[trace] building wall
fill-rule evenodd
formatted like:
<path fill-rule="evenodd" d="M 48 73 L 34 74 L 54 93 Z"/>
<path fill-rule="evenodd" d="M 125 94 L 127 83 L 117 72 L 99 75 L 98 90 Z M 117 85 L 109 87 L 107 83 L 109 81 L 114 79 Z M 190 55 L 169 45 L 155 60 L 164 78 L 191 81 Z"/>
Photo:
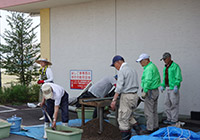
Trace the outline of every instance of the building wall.
<path fill-rule="evenodd" d="M 200 73 L 198 71 L 199 66 L 200 38 L 200 0 L 141 0 L 97 0 L 97 1 L 81 4 L 64 6 L 50 9 L 51 37 L 51 59 L 53 63 L 52 67 L 55 79 L 55 82 L 61 85 L 69 92 L 71 97 L 77 95 L 81 90 L 71 90 L 69 83 L 70 70 L 76 69 L 79 70 L 92 70 L 93 76 L 93 82 L 97 81 L 102 77 L 106 75 L 113 75 L 117 72 L 113 68 L 109 67 L 113 56 L 116 54 L 122 55 L 129 64 L 136 69 L 140 79 L 143 71 L 141 66 L 135 62 L 139 55 L 144 52 L 149 54 L 151 56 L 151 60 L 157 65 L 161 74 L 164 66 L 164 63 L 159 60 L 164 52 L 167 51 L 171 52 L 173 60 L 179 64 L 182 70 L 183 80 L 180 92 L 181 92 L 180 107 L 180 114 L 184 114 L 189 115 L 190 111 L 200 111 L 200 95 L 198 91 Z M 161 93 L 159 100 L 159 112 L 164 110 L 163 102 L 165 93 Z"/>

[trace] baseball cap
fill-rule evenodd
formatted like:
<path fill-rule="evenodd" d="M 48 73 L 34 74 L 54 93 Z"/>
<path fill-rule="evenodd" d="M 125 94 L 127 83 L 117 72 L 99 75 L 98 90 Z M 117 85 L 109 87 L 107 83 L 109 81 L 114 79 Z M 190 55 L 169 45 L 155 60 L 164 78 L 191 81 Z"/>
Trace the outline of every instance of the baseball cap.
<path fill-rule="evenodd" d="M 136 61 L 137 62 L 139 62 L 145 59 L 151 58 L 150 57 L 148 54 L 142 53 Z"/>
<path fill-rule="evenodd" d="M 45 99 L 49 99 L 53 97 L 53 92 L 51 87 L 50 84 L 46 83 L 47 84 L 43 84 L 41 89 L 42 89 L 43 96 Z"/>
<path fill-rule="evenodd" d="M 114 66 L 114 64 L 115 62 L 120 60 L 124 61 L 124 58 L 122 56 L 118 55 L 117 55 L 115 56 L 114 56 L 112 60 L 112 64 L 109 66 Z"/>
<path fill-rule="evenodd" d="M 171 54 L 169 52 L 165 52 L 163 55 L 163 57 L 159 60 L 161 61 L 169 57 L 171 57 Z"/>

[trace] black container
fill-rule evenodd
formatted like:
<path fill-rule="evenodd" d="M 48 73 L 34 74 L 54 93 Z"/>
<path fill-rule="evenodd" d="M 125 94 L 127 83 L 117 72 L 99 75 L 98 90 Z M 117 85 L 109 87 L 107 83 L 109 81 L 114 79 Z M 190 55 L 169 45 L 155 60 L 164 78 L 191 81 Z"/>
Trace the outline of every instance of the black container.
<path fill-rule="evenodd" d="M 200 112 L 195 111 L 191 111 L 191 120 L 200 120 Z"/>

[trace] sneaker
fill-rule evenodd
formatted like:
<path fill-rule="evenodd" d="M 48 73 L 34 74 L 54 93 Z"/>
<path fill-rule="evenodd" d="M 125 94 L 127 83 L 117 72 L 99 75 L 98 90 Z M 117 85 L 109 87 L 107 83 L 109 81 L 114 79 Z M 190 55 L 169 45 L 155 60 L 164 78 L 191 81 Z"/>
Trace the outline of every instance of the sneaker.
<path fill-rule="evenodd" d="M 165 124 L 171 124 L 171 121 L 165 120 L 162 122 Z"/>
<path fill-rule="evenodd" d="M 45 116 L 41 116 L 43 117 L 39 118 L 40 121 L 45 120 Z"/>

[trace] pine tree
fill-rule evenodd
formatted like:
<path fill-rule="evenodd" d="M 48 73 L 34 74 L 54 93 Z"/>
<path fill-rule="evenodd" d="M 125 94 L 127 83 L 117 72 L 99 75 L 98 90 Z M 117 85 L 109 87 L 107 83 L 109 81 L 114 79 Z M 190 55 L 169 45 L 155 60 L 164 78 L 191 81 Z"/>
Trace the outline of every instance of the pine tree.
<path fill-rule="evenodd" d="M 0 56 L 1 58 L 0 63 L 0 67 L 5 69 L 6 70 L 6 74 L 10 75 L 14 75 L 18 77 L 20 84 L 24 85 L 28 85 L 32 82 L 31 81 L 35 79 L 37 74 L 37 69 L 38 69 L 37 65 L 34 65 L 35 61 L 41 56 L 39 55 L 40 49 L 40 45 L 41 44 L 37 43 L 36 34 L 34 31 L 39 25 L 33 27 L 33 22 L 31 18 L 23 13 L 13 12 L 11 12 L 11 15 L 6 18 L 7 23 L 9 28 L 6 29 L 4 33 L 4 34 L 0 36 L 5 40 L 6 43 L 2 44 L 0 44 Z"/>

